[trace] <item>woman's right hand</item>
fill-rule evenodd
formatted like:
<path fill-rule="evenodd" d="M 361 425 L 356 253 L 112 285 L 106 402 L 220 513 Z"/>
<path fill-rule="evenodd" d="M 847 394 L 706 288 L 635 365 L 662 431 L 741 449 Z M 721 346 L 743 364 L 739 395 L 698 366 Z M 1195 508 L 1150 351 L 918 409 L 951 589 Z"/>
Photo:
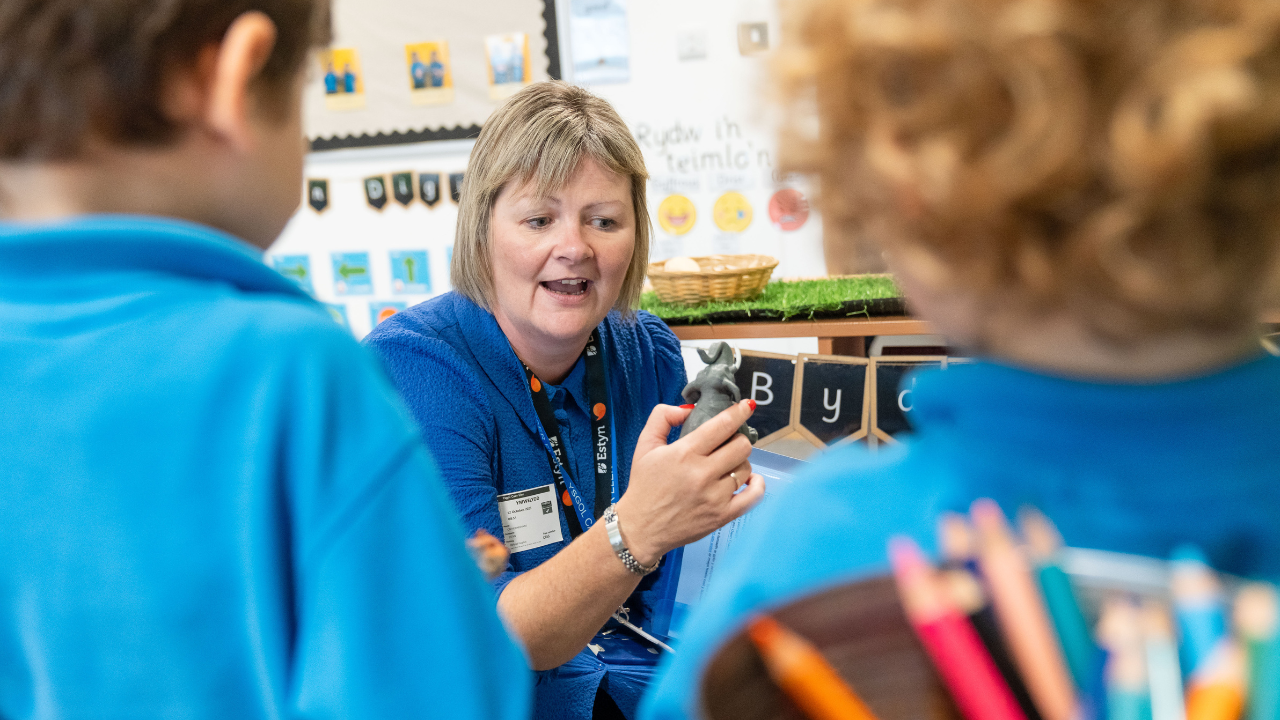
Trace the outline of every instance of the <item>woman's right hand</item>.
<path fill-rule="evenodd" d="M 672 428 L 684 422 L 692 410 L 666 405 L 656 406 L 637 442 L 627 491 L 617 503 L 616 511 L 623 540 L 637 561 L 646 566 L 656 563 L 666 552 L 702 538 L 745 513 L 763 497 L 765 486 L 762 476 L 752 473 L 748 459 L 752 448 L 751 442 L 737 431 L 753 412 L 752 401 L 744 400 L 727 409 L 678 441 L 668 444 L 667 439 Z"/>

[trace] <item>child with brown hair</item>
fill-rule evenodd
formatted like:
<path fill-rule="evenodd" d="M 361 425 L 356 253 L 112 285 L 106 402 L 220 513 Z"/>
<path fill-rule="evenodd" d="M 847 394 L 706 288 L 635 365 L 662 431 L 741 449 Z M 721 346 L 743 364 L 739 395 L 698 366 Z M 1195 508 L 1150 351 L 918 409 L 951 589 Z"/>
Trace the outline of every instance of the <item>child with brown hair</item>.
<path fill-rule="evenodd" d="M 912 440 L 874 455 L 856 447 L 834 453 L 763 510 L 691 617 L 642 715 L 650 720 L 695 716 L 701 671 L 711 654 L 750 614 L 826 587 L 887 572 L 886 539 L 903 533 L 932 548 L 934 518 L 988 496 L 1009 512 L 1033 504 L 1054 519 L 1071 545 L 1164 557 L 1181 541 L 1200 544 L 1216 567 L 1241 575 L 1280 579 L 1280 495 L 1275 486 L 1275 438 L 1280 436 L 1280 361 L 1262 354 L 1258 320 L 1274 286 L 1280 233 L 1280 7 L 1265 0 L 808 0 L 792 4 L 779 66 L 789 118 L 782 141 L 792 168 L 818 175 L 826 228 L 879 241 L 914 310 L 977 361 L 919 377 Z"/>

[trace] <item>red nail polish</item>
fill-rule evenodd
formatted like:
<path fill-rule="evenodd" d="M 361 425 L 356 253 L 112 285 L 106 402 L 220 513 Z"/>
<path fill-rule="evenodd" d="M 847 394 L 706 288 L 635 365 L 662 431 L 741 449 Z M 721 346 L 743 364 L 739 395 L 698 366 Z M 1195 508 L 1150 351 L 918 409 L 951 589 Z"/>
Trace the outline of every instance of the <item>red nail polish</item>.
<path fill-rule="evenodd" d="M 693 404 L 684 404 L 680 406 L 678 406 L 682 409 L 692 409 L 696 406 Z"/>
<path fill-rule="evenodd" d="M 755 411 L 757 407 L 757 402 L 753 399 L 748 399 L 748 401 L 750 408 L 753 412 Z"/>

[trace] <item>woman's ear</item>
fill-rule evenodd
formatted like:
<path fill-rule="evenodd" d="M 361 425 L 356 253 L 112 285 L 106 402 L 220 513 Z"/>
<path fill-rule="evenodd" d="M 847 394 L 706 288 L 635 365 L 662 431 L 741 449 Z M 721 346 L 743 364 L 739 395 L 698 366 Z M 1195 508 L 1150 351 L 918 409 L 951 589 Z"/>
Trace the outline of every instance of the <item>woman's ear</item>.
<path fill-rule="evenodd" d="M 268 60 L 276 42 L 277 28 L 270 18 L 258 11 L 248 11 L 233 21 L 216 50 L 213 60 L 203 121 L 208 129 L 238 150 L 247 152 L 255 150 L 255 135 L 253 128 L 252 107 L 254 84 Z"/>

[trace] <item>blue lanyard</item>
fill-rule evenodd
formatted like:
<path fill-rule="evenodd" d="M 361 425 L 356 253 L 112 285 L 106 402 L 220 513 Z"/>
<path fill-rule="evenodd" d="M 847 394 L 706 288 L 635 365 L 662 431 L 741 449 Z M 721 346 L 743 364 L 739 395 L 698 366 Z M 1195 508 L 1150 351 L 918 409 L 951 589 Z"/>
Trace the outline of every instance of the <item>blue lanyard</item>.
<path fill-rule="evenodd" d="M 595 501 L 593 509 L 588 509 L 585 502 L 565 464 L 566 459 L 562 434 L 544 386 L 528 366 L 524 366 L 535 410 L 539 418 L 538 434 L 548 455 L 558 495 L 562 504 L 573 508 L 574 512 L 565 514 L 571 536 L 575 538 L 594 524 L 611 502 L 616 502 L 620 496 L 616 468 L 616 427 L 611 406 L 606 370 L 598 330 L 592 333 L 585 350 L 589 413 L 592 418 L 592 460 L 595 471 Z"/>

